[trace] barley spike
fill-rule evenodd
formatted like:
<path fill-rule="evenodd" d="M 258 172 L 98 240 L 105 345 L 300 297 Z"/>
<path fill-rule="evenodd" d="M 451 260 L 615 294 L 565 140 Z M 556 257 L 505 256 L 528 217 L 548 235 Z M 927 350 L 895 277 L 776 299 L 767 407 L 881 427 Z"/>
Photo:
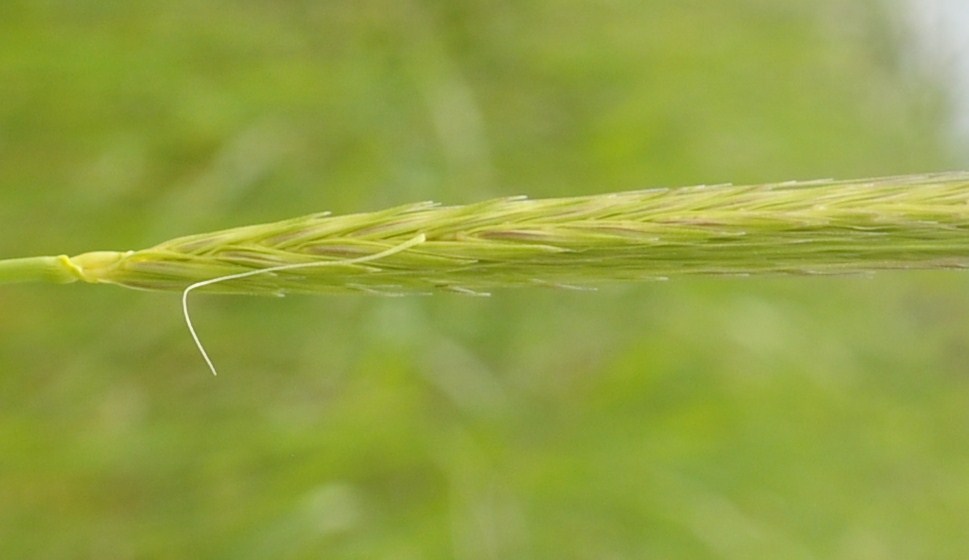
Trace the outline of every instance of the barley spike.
<path fill-rule="evenodd" d="M 587 286 L 601 282 L 649 280 L 684 275 L 832 274 L 893 269 L 966 268 L 969 264 L 969 171 L 860 180 L 793 182 L 740 186 L 726 185 L 665 188 L 552 199 L 501 198 L 463 206 L 416 203 L 376 212 L 336 216 L 317 214 L 276 222 L 177 238 L 140 251 L 86 253 L 73 257 L 38 257 L 0 261 L 0 282 L 26 281 L 103 283 L 150 290 L 261 294 L 357 292 L 391 294 L 445 291 L 478 293 L 497 288 L 528 286 Z M 392 250 L 419 235 L 423 241 L 396 251 Z"/>

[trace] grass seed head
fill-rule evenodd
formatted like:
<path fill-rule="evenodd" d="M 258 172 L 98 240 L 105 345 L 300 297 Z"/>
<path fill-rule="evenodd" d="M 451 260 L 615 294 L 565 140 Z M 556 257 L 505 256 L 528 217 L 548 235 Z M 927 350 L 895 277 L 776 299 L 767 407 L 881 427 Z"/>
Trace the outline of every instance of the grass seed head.
<path fill-rule="evenodd" d="M 826 274 L 896 268 L 966 267 L 969 263 L 969 173 L 947 173 L 852 181 L 820 181 L 738 186 L 726 185 L 652 189 L 619 193 L 551 199 L 502 198 L 461 206 L 442 206 L 431 203 L 411 204 L 376 212 L 337 216 L 321 213 L 275 222 L 177 238 L 141 251 L 87 253 L 73 257 L 43 257 L 34 262 L 33 276 L 51 281 L 81 280 L 151 290 L 179 291 L 214 278 L 234 277 L 199 288 L 204 291 L 258 294 L 354 292 L 393 293 L 444 291 L 486 291 L 494 288 L 540 285 L 586 285 L 607 281 L 632 281 L 688 274 Z M 18 277 L 12 265 L 0 266 L 0 280 Z M 420 235 L 424 241 L 399 251 L 392 250 Z"/>

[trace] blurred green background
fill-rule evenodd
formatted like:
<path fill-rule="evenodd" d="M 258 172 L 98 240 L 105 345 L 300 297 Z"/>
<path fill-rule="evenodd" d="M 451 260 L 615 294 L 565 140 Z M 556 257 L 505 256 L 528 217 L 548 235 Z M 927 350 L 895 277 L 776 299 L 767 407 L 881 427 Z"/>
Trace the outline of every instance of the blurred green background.
<path fill-rule="evenodd" d="M 177 296 L 88 286 L 8 286 L 0 298 L 0 558 L 557 558 L 962 558 L 969 547 L 969 275 L 950 272 L 897 272 L 867 278 L 684 279 L 580 293 L 539 289 L 497 292 L 493 297 L 196 297 L 195 321 L 223 375 L 210 377 L 182 322 Z M 503 195 L 564 196 L 657 186 L 887 175 L 966 166 L 948 142 L 945 88 L 916 64 L 900 4 L 870 0 L 521 1 L 207 2 L 6 1 L 0 14 L 0 257 L 142 248 L 174 236 L 322 211 L 353 212 L 428 199 L 457 204 Z"/>

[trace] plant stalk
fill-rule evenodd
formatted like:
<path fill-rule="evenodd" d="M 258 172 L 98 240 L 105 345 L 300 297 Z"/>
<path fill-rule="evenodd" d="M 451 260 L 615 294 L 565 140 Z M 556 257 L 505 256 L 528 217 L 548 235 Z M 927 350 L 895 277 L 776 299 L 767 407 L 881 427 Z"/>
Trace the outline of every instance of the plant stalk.
<path fill-rule="evenodd" d="M 20 258 L 0 260 L 0 283 L 37 282 L 63 284 L 77 281 L 80 277 L 77 268 L 67 255 L 49 256 Z"/>

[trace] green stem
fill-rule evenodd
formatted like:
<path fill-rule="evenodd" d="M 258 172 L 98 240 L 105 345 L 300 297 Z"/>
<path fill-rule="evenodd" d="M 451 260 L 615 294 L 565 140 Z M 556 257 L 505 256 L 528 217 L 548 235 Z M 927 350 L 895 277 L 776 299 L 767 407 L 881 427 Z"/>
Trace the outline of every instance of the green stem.
<path fill-rule="evenodd" d="M 80 277 L 77 268 L 66 255 L 55 256 L 32 257 L 0 260 L 0 283 L 37 282 L 62 284 L 77 281 Z"/>

